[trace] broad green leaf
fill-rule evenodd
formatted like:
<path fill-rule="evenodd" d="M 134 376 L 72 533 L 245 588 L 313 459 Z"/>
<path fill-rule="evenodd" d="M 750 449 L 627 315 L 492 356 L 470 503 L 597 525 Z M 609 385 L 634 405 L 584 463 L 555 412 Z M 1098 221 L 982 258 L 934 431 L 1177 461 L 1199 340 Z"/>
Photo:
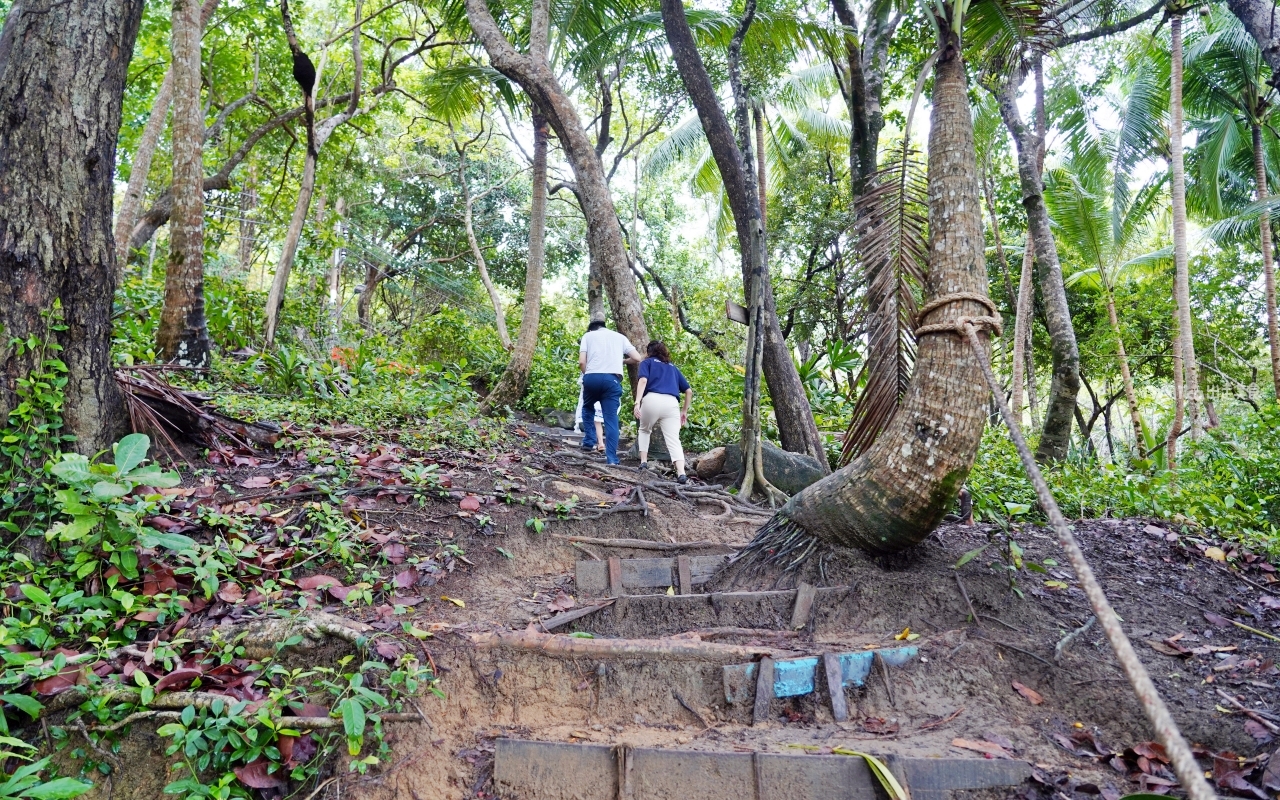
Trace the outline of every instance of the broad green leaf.
<path fill-rule="evenodd" d="M 24 796 L 33 800 L 68 800 L 84 794 L 93 788 L 93 784 L 86 781 L 70 778 L 59 778 L 52 781 L 45 782 L 27 790 Z"/>
<path fill-rule="evenodd" d="M 154 533 L 148 532 L 141 535 L 140 542 L 144 547 L 151 548 L 161 547 L 178 552 L 196 549 L 197 544 L 192 538 L 179 534 L 158 532 Z"/>
<path fill-rule="evenodd" d="M 95 515 L 83 515 L 74 517 L 72 522 L 63 524 L 56 529 L 59 538 L 64 541 L 69 541 L 82 538 L 92 532 L 102 519 Z"/>
<path fill-rule="evenodd" d="M 0 694 L 0 700 L 9 703 L 19 709 L 26 712 L 32 719 L 36 719 L 43 708 L 43 705 L 33 697 L 26 695 L 8 693 L 10 694 Z"/>
<path fill-rule="evenodd" d="M 74 456 L 55 464 L 50 468 L 51 472 L 68 483 L 75 483 L 89 480 L 91 476 L 88 460 L 82 456 Z"/>
<path fill-rule="evenodd" d="M 339 709 L 343 720 L 344 730 L 348 740 L 348 747 L 350 755 L 355 756 L 360 752 L 366 722 L 363 708 L 359 702 L 352 698 L 348 698 L 340 704 Z"/>
<path fill-rule="evenodd" d="M 146 458 L 150 443 L 146 434 L 134 433 L 126 436 L 116 445 L 114 461 L 118 474 L 123 475 L 129 472 L 142 463 Z"/>
<path fill-rule="evenodd" d="M 49 605 L 52 601 L 50 596 L 41 588 L 37 586 L 29 584 L 24 584 L 20 586 L 20 591 L 32 602 L 38 605 Z"/>
<path fill-rule="evenodd" d="M 1015 567 L 1020 569 L 1023 565 L 1023 548 L 1015 541 L 1010 538 L 1009 543 L 1010 554 Z"/>
<path fill-rule="evenodd" d="M 159 488 L 171 488 L 180 484 L 181 479 L 178 473 L 164 470 L 154 465 L 150 465 L 131 472 L 128 477 L 130 481 L 136 485 L 144 485 Z"/>
<path fill-rule="evenodd" d="M 130 487 L 117 483 L 109 481 L 99 481 L 92 488 L 91 493 L 95 499 L 106 501 L 116 499 L 123 497 L 129 493 Z"/>
<path fill-rule="evenodd" d="M 990 545 L 989 542 L 988 544 L 969 551 L 962 555 L 953 567 L 953 569 L 958 569 L 984 552 Z"/>

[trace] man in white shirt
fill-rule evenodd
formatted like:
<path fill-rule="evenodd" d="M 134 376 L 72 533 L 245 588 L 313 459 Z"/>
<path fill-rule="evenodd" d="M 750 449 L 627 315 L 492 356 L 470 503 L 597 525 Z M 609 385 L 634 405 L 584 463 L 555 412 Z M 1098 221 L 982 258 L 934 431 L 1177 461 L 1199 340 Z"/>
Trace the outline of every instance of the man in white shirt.
<path fill-rule="evenodd" d="M 619 419 L 618 414 L 622 393 L 622 379 L 625 366 L 637 364 L 643 359 L 625 335 L 606 329 L 603 315 L 597 314 L 592 316 L 588 331 L 582 338 L 580 345 L 579 366 L 583 376 L 582 408 L 591 410 L 598 401 L 602 413 L 606 462 L 610 464 L 618 464 Z M 584 425 L 583 450 L 591 450 L 596 446 L 594 425 Z"/>

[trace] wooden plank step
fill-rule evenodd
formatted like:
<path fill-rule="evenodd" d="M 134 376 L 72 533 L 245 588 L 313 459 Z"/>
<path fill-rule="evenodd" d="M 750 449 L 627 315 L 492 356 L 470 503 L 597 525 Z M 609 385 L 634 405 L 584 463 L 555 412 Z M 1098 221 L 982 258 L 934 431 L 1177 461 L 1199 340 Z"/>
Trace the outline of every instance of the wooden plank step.
<path fill-rule="evenodd" d="M 674 558 L 637 558 L 633 559 L 616 559 L 619 563 L 622 590 L 641 590 L 681 586 L 678 560 Z M 598 597 L 610 594 L 618 594 L 610 584 L 610 563 L 616 560 L 611 558 L 607 561 L 582 560 L 576 563 L 576 588 L 580 597 Z M 697 556 L 688 558 L 688 584 L 690 588 L 707 583 L 728 559 L 727 555 Z"/>
<path fill-rule="evenodd" d="M 841 668 L 843 687 L 864 685 L 871 670 L 874 655 L 878 652 L 889 666 L 903 666 L 919 656 L 919 649 L 915 646 L 900 647 L 839 654 L 835 656 Z M 774 683 L 774 697 L 788 697 L 812 693 L 817 688 L 817 667 L 822 657 L 814 656 L 802 658 L 777 660 L 773 663 Z M 751 702 L 754 697 L 758 664 L 751 663 L 724 666 L 723 677 L 726 701 L 731 704 Z"/>
<path fill-rule="evenodd" d="M 697 751 L 588 744 L 540 742 L 498 738 L 495 749 L 494 782 L 498 795 L 511 800 L 671 800 L 873 800 L 881 796 L 879 785 L 862 758 L 846 756 Z M 906 758 L 889 756 L 882 758 L 918 800 L 944 800 L 955 790 L 989 789 L 1019 785 L 1031 775 L 1030 765 L 1023 761 L 962 758 Z"/>

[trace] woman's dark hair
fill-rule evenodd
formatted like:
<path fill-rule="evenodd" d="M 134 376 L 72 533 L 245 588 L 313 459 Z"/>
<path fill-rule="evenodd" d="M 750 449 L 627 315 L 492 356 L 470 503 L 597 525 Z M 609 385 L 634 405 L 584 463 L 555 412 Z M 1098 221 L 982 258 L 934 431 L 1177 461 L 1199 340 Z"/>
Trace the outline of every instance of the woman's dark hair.
<path fill-rule="evenodd" d="M 648 343 L 647 348 L 647 356 L 653 358 L 657 359 L 664 363 L 671 363 L 671 357 L 667 347 L 664 343 L 658 340 L 653 340 Z"/>

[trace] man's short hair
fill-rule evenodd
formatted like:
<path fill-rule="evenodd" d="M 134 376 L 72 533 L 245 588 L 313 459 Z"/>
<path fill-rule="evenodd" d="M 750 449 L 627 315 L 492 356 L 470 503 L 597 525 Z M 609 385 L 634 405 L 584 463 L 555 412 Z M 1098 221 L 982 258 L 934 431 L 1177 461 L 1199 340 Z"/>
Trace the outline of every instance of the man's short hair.
<path fill-rule="evenodd" d="M 592 320 L 589 325 L 588 331 L 594 331 L 605 327 L 605 322 L 602 320 Z"/>

